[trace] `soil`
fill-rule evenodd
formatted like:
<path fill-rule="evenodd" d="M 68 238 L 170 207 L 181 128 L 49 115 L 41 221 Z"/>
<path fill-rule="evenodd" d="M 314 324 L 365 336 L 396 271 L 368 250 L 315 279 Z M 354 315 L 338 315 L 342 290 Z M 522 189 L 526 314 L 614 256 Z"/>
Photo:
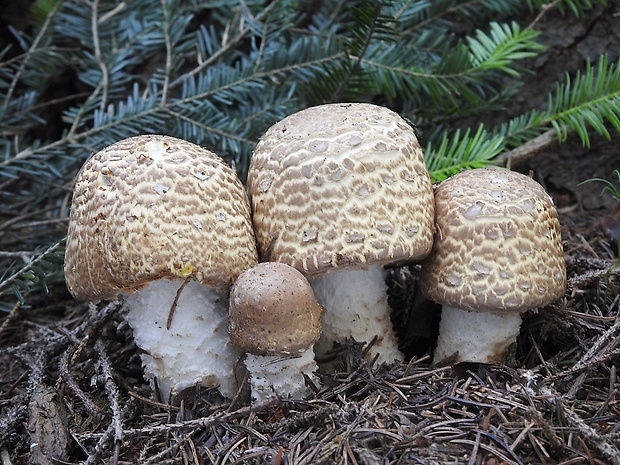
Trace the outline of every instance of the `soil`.
<path fill-rule="evenodd" d="M 362 360 L 362 347 L 354 343 L 339 349 L 337 372 L 323 375 L 324 387 L 307 401 L 272 400 L 251 406 L 243 394 L 231 402 L 221 398 L 215 390 L 201 389 L 185 393 L 173 406 L 158 402 L 142 376 L 139 355 L 119 302 L 86 305 L 73 301 L 63 285 L 54 286 L 47 295 L 34 296 L 31 309 L 16 308 L 0 319 L 0 458 L 3 464 L 102 463 L 337 464 L 620 464 L 620 409 L 617 364 L 620 360 L 620 273 L 615 269 L 620 203 L 609 195 L 601 195 L 601 182 L 582 182 L 592 178 L 614 179 L 613 171 L 620 168 L 620 136 L 616 133 L 610 142 L 594 135 L 588 148 L 573 136 L 564 143 L 551 145 L 513 169 L 532 174 L 555 198 L 561 220 L 569 282 L 568 290 L 562 300 L 525 315 L 522 331 L 510 363 L 487 366 L 433 366 L 429 357 L 436 339 L 436 307 L 415 293 L 416 266 L 393 271 L 391 281 L 391 296 L 408 360 L 400 365 L 377 367 Z M 605 52 L 616 60 L 620 42 L 620 7 L 614 3 L 583 20 L 552 13 L 540 25 L 548 51 L 528 65 L 534 72 L 511 110 L 516 115 L 536 102 L 542 104 L 557 77 L 583 66 L 584 60 Z"/>

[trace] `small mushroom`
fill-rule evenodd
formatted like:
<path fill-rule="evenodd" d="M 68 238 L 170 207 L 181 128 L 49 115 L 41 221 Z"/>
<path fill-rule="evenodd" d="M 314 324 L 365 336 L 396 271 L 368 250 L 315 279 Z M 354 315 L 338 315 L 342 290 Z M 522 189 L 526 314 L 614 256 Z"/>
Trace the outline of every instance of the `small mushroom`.
<path fill-rule="evenodd" d="M 258 261 L 247 196 L 234 171 L 214 154 L 192 143 L 162 135 L 142 135 L 120 141 L 91 156 L 85 163 L 77 176 L 71 209 L 65 261 L 65 275 L 68 289 L 75 298 L 92 301 L 126 296 L 127 319 L 133 330 L 136 343 L 143 351 L 142 360 L 147 377 L 156 381 L 163 398 L 195 385 L 219 386 L 221 393 L 229 398 L 237 392 L 232 369 L 241 353 L 228 340 L 228 290 L 238 275 Z"/>
<path fill-rule="evenodd" d="M 420 287 L 428 298 L 443 305 L 437 346 L 434 356 L 435 363 L 452 356 L 456 362 L 496 363 L 504 361 L 509 346 L 515 342 L 520 329 L 522 312 L 546 305 L 560 298 L 566 290 L 566 272 L 558 216 L 552 200 L 542 186 L 527 176 L 499 168 L 484 168 L 461 172 L 441 183 L 435 191 L 436 219 L 437 230 L 432 252 L 422 263 Z"/>
<path fill-rule="evenodd" d="M 261 260 L 287 263 L 308 276 L 319 302 L 327 308 L 323 323 L 323 336 L 316 346 L 317 356 L 324 356 L 334 342 L 343 343 L 349 338 L 368 343 L 377 337 L 368 358 L 377 356 L 380 363 L 403 359 L 391 323 L 384 266 L 415 261 L 425 257 L 431 249 L 433 218 L 433 195 L 429 176 L 414 129 L 396 113 L 386 108 L 370 104 L 351 103 L 319 105 L 294 113 L 274 125 L 263 135 L 254 152 L 248 172 L 247 187 L 253 209 L 253 219 Z"/>
<path fill-rule="evenodd" d="M 249 373 L 253 399 L 259 401 L 274 396 L 300 400 L 312 392 L 305 384 L 304 374 L 318 386 L 318 381 L 314 373 L 318 368 L 315 362 L 313 346 L 321 334 L 321 318 L 325 310 L 316 300 L 311 287 L 307 280 L 298 270 L 281 263 L 263 262 L 241 273 L 230 292 L 229 327 L 230 338 L 246 355 L 245 364 Z"/>

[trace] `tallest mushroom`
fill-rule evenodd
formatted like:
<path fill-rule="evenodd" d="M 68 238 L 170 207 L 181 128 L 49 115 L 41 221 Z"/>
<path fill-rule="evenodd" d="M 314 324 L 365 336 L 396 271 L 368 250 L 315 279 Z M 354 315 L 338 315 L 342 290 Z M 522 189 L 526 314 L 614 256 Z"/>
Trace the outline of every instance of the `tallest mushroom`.
<path fill-rule="evenodd" d="M 383 266 L 389 264 L 416 261 L 426 256 L 431 249 L 434 209 L 432 188 L 419 143 L 412 127 L 396 113 L 386 108 L 370 104 L 353 103 L 320 105 L 292 114 L 274 125 L 263 135 L 254 152 L 248 173 L 247 186 L 253 210 L 253 219 L 261 260 L 285 262 L 302 271 L 309 279 L 319 302 L 324 306 L 323 335 L 315 349 L 320 356 L 335 342 L 344 342 L 348 337 L 368 344 L 376 335 L 377 339 L 370 352 L 371 357 L 378 356 L 379 363 L 402 359 L 391 324 Z"/>

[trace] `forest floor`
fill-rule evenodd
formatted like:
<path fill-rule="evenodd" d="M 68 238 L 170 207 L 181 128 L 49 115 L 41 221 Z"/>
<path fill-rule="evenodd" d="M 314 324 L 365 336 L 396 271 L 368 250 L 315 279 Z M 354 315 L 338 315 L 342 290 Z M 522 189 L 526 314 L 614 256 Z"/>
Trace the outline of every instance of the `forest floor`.
<path fill-rule="evenodd" d="M 437 309 L 415 295 L 415 266 L 393 272 L 391 292 L 408 362 L 379 368 L 362 360 L 362 349 L 354 344 L 342 348 L 340 370 L 323 378 L 325 386 L 307 401 L 276 400 L 250 405 L 243 396 L 228 402 L 207 388 L 188 393 L 180 404 L 172 406 L 155 401 L 148 383 L 143 380 L 139 357 L 119 302 L 88 305 L 74 301 L 62 285 L 52 287 L 49 294 L 32 297 L 30 309 L 18 307 L 0 319 L 0 464 L 110 463 L 327 464 L 620 464 L 620 406 L 617 364 L 620 360 L 620 268 L 609 271 L 616 261 L 619 203 L 609 195 L 600 195 L 604 185 L 598 182 L 580 183 L 592 178 L 614 179 L 613 170 L 620 169 L 620 136 L 609 141 L 593 136 L 591 147 L 585 147 L 574 137 L 562 144 L 548 144 L 512 168 L 531 175 L 553 195 L 559 210 L 568 272 L 568 290 L 562 299 L 525 316 L 513 360 L 508 364 L 485 366 L 432 366 L 429 356 L 436 338 L 436 317 L 422 331 L 410 316 Z M 542 104 L 551 84 L 563 73 L 581 68 L 585 59 L 607 52 L 616 59 L 620 42 L 620 7 L 611 7 L 585 21 L 553 14 L 540 25 L 548 52 L 528 65 L 533 73 L 513 108 L 515 114 L 537 102 Z"/>

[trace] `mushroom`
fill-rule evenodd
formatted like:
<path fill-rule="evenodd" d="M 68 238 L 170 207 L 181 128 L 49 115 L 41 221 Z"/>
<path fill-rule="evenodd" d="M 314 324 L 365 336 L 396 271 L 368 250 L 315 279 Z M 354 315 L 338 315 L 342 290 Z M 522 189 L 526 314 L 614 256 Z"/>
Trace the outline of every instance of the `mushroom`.
<path fill-rule="evenodd" d="M 505 360 L 509 346 L 515 342 L 521 326 L 521 314 L 527 310 L 543 306 L 560 298 L 566 290 L 566 272 L 558 216 L 552 200 L 542 186 L 529 177 L 512 171 L 496 168 L 483 168 L 461 172 L 441 183 L 435 191 L 436 219 L 436 236 L 431 254 L 421 263 L 420 288 L 428 298 L 443 305 L 437 346 L 434 356 L 435 363 L 455 355 L 454 362 L 496 363 Z"/>
<path fill-rule="evenodd" d="M 247 196 L 235 172 L 216 155 L 192 143 L 163 135 L 142 135 L 120 141 L 91 156 L 85 163 L 78 174 L 73 194 L 65 258 L 65 275 L 68 288 L 74 298 L 95 301 L 126 296 L 127 319 L 133 330 L 136 343 L 143 351 L 141 357 L 147 377 L 157 384 L 163 399 L 193 385 L 218 386 L 223 395 L 230 397 L 236 392 L 233 367 L 241 353 L 228 340 L 228 290 L 238 275 L 258 261 Z"/>
<path fill-rule="evenodd" d="M 325 310 L 316 300 L 310 284 L 301 272 L 285 264 L 265 261 L 241 273 L 231 289 L 229 315 L 229 332 L 231 341 L 246 353 L 245 365 L 249 373 L 253 399 L 259 401 L 276 395 L 293 399 L 301 399 L 312 392 L 306 385 L 304 377 L 308 377 L 318 386 L 318 381 L 314 373 L 318 368 L 315 362 L 313 346 L 321 334 L 321 318 Z"/>
<path fill-rule="evenodd" d="M 428 254 L 432 245 L 433 207 L 432 186 L 413 127 L 396 113 L 386 108 L 370 104 L 351 103 L 319 105 L 294 113 L 274 125 L 263 135 L 254 152 L 248 172 L 247 187 L 253 210 L 253 220 L 261 260 L 287 263 L 308 276 L 319 302 L 326 308 L 322 337 L 315 347 L 318 356 L 324 356 L 335 342 L 344 343 L 348 338 L 367 343 L 378 337 L 367 355 L 380 363 L 403 359 L 391 323 L 384 266 L 419 260 Z"/>

